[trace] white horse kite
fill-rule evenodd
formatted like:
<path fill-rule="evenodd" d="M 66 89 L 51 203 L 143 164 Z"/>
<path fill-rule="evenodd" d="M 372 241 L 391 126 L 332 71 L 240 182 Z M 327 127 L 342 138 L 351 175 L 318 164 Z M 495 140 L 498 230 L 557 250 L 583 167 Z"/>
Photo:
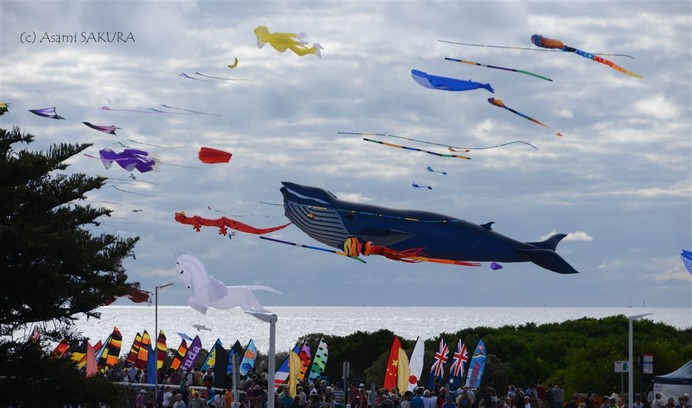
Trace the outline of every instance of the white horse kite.
<path fill-rule="evenodd" d="M 259 302 L 252 291 L 259 290 L 267 290 L 278 294 L 282 293 L 268 286 L 259 285 L 227 286 L 222 282 L 208 274 L 204 265 L 195 256 L 187 254 L 176 258 L 176 271 L 180 279 L 188 289 L 193 289 L 195 295 L 188 298 L 188 305 L 204 315 L 209 307 L 220 309 L 228 309 L 236 307 L 240 307 L 246 312 L 256 311 L 261 312 L 268 312 Z"/>

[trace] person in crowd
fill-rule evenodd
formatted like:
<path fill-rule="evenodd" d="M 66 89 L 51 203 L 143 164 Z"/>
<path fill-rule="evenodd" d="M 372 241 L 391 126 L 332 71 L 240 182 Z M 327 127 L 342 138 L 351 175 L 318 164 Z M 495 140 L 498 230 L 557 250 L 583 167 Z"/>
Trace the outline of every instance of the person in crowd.
<path fill-rule="evenodd" d="M 633 408 L 644 408 L 644 403 L 642 402 L 642 398 L 640 395 L 636 395 L 635 397 L 635 401 L 632 407 Z"/>
<path fill-rule="evenodd" d="M 536 383 L 536 389 L 535 387 L 537 398 L 537 407 L 540 408 L 544 408 L 544 399 L 545 397 L 546 389 L 543 385 L 542 379 L 538 379 Z M 548 408 L 552 408 L 552 405 L 547 407 Z"/>
<path fill-rule="evenodd" d="M 186 406 L 185 402 L 183 402 L 181 394 L 176 394 L 175 399 L 175 401 L 172 407 L 173 408 L 186 408 Z"/>
<path fill-rule="evenodd" d="M 662 396 L 660 392 L 654 394 L 654 398 L 652 402 L 651 403 L 651 408 L 662 408 L 665 406 L 665 402 L 663 401 Z"/>
<path fill-rule="evenodd" d="M 402 395 L 400 403 L 400 408 L 411 408 L 411 399 L 413 395 L 412 391 L 408 390 L 406 390 Z"/>
<path fill-rule="evenodd" d="M 467 387 L 464 387 L 464 389 L 462 389 L 461 394 L 457 399 L 457 407 L 460 408 L 470 408 L 473 406 L 474 402 L 471 396 Z"/>
<path fill-rule="evenodd" d="M 416 392 L 415 396 L 412 397 L 410 405 L 411 408 L 425 408 L 425 403 L 423 399 L 424 391 L 424 387 L 418 387 L 417 389 L 416 387 Z"/>
<path fill-rule="evenodd" d="M 137 394 L 137 396 L 135 400 L 135 408 L 145 408 L 145 402 L 146 390 L 142 389 Z"/>
<path fill-rule="evenodd" d="M 359 389 L 358 404 L 358 408 L 368 408 L 368 397 L 365 388 L 364 384 L 360 384 Z"/>
<path fill-rule="evenodd" d="M 182 400 L 186 407 L 187 407 L 189 403 L 190 391 L 187 378 L 189 378 L 185 375 L 183 375 L 179 387 L 180 395 L 182 396 Z"/>
<path fill-rule="evenodd" d="M 224 396 L 224 408 L 233 408 L 234 397 L 233 395 L 232 388 L 230 387 L 225 391 Z"/>
<path fill-rule="evenodd" d="M 164 408 L 168 408 L 172 406 L 175 401 L 173 397 L 173 395 L 172 390 L 170 386 L 166 386 L 161 388 L 165 388 L 163 395 L 163 406 Z"/>
<path fill-rule="evenodd" d="M 196 391 L 195 390 L 193 398 L 190 401 L 189 405 L 187 406 L 190 408 L 208 408 L 208 405 L 206 401 L 202 398 L 200 398 L 200 393 Z"/>
<path fill-rule="evenodd" d="M 445 398 L 445 402 L 443 403 L 442 408 L 458 408 L 456 407 L 456 403 L 454 400 L 454 396 L 450 393 L 448 394 L 447 394 Z"/>
<path fill-rule="evenodd" d="M 563 406 L 564 391 L 562 387 L 560 382 L 559 382 L 554 385 L 552 392 L 553 390 L 553 395 L 554 403 L 553 407 L 556 408 L 562 408 Z"/>

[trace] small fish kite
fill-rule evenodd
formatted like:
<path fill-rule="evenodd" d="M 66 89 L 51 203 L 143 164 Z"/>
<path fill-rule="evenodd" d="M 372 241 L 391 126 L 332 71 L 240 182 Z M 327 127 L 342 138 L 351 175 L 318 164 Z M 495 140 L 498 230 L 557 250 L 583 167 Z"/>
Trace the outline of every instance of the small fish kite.
<path fill-rule="evenodd" d="M 0 116 L 5 115 L 3 114 L 8 113 L 9 103 L 4 102 L 0 102 Z"/>
<path fill-rule="evenodd" d="M 494 94 L 494 90 L 489 83 L 481 83 L 468 80 L 462 80 L 453 78 L 431 75 L 421 71 L 413 69 L 411 72 L 413 79 L 422 86 L 428 88 L 449 91 L 468 91 L 483 88 Z"/>
<path fill-rule="evenodd" d="M 527 71 L 490 65 L 483 64 L 471 61 L 461 59 L 457 59 L 445 57 L 445 60 L 463 63 L 473 65 L 507 71 L 520 73 L 532 76 L 552 82 L 552 79 Z"/>
<path fill-rule="evenodd" d="M 261 229 L 240 222 L 226 217 L 222 217 L 215 219 L 209 219 L 198 216 L 187 217 L 183 211 L 175 213 L 175 220 L 182 224 L 192 225 L 194 230 L 198 232 L 200 231 L 202 226 L 219 227 L 219 234 L 225 236 L 228 232 L 228 228 L 252 234 L 260 235 L 270 233 L 284 228 L 290 225 L 290 222 L 279 226 Z"/>
<path fill-rule="evenodd" d="M 510 108 L 505 105 L 504 102 L 499 99 L 495 98 L 489 98 L 488 101 L 491 104 L 495 106 L 503 108 L 515 114 L 531 121 L 539 125 L 543 126 L 547 128 L 547 127 L 549 127 L 542 123 L 537 120 L 525 115 Z"/>
<path fill-rule="evenodd" d="M 562 135 L 558 130 L 555 134 L 555 136 L 563 137 L 563 133 Z"/>
<path fill-rule="evenodd" d="M 683 262 L 686 268 L 691 275 L 692 273 L 692 251 L 682 250 L 681 254 L 680 255 Z"/>
<path fill-rule="evenodd" d="M 414 180 L 414 182 L 412 182 L 412 187 L 417 188 L 426 188 L 430 190 L 432 190 L 432 187 L 430 186 L 421 185 L 417 184 Z"/>
<path fill-rule="evenodd" d="M 442 171 L 434 170 L 431 166 L 427 166 L 426 169 L 429 172 L 439 173 L 443 175 L 447 175 L 448 173 L 444 171 Z"/>
<path fill-rule="evenodd" d="M 614 63 L 595 54 L 582 51 L 570 46 L 566 46 L 562 41 L 548 38 L 538 34 L 531 35 L 531 40 L 533 44 L 539 47 L 549 49 L 555 49 L 567 52 L 571 52 L 581 56 L 606 65 L 614 69 L 627 75 L 641 79 L 642 76 L 631 72 L 615 64 Z"/>
<path fill-rule="evenodd" d="M 81 122 L 85 125 L 89 127 L 98 131 L 114 135 L 116 135 L 116 130 L 121 129 L 121 128 L 114 126 L 109 126 L 95 125 L 88 122 Z"/>
<path fill-rule="evenodd" d="M 406 150 L 422 152 L 430 154 L 441 157 L 451 157 L 469 160 L 471 159 L 470 157 L 461 155 L 440 153 L 432 151 L 411 147 L 400 145 L 368 138 L 363 138 L 364 142 L 365 141 L 371 142 L 387 146 L 399 148 Z"/>
<path fill-rule="evenodd" d="M 234 62 L 235 63 L 227 65 L 228 67 L 228 68 L 232 69 L 236 67 L 237 67 L 238 63 L 238 59 L 239 58 L 235 57 Z"/>
<path fill-rule="evenodd" d="M 32 110 L 28 110 L 31 112 L 39 116 L 55 119 L 65 119 L 65 118 L 58 115 L 55 107 L 51 107 L 49 108 L 38 109 Z"/>
<path fill-rule="evenodd" d="M 136 303 L 148 303 L 150 306 L 152 303 L 153 293 L 148 291 L 142 290 L 139 282 L 135 282 L 131 283 L 127 283 L 129 288 L 127 294 L 120 296 L 114 296 L 111 300 L 107 301 L 104 305 L 109 305 L 121 297 L 127 298 Z"/>
<path fill-rule="evenodd" d="M 192 327 L 196 329 L 198 330 L 196 331 L 203 331 L 201 330 L 208 331 L 213 331 L 209 328 L 208 328 L 204 325 L 196 324 L 192 324 Z"/>
<path fill-rule="evenodd" d="M 314 54 L 321 58 L 321 51 L 323 48 L 320 44 L 315 43 L 310 47 L 306 47 L 307 42 L 302 40 L 308 36 L 304 33 L 297 34 L 293 33 L 286 33 L 280 32 L 270 33 L 268 28 L 265 26 L 259 26 L 254 30 L 257 40 L 257 44 L 258 48 L 262 48 L 268 42 L 273 48 L 282 53 L 289 49 L 299 56 Z"/>
<path fill-rule="evenodd" d="M 260 290 L 282 293 L 271 287 L 262 285 L 225 286 L 226 284 L 210 275 L 201 261 L 192 255 L 186 254 L 178 257 L 175 263 L 176 274 L 187 288 L 193 290 L 194 294 L 188 298 L 188 305 L 199 312 L 205 315 L 208 308 L 227 309 L 239 307 L 246 312 L 268 312 L 260 303 L 253 292 Z M 192 325 L 198 330 L 212 330 L 200 325 Z"/>
<path fill-rule="evenodd" d="M 113 162 L 116 162 L 119 166 L 128 171 L 137 170 L 142 173 L 148 172 L 154 170 L 158 171 L 159 158 L 154 155 L 151 155 L 146 151 L 135 149 L 126 149 L 119 153 L 107 148 L 99 150 L 100 158 L 106 169 L 110 168 Z"/>
<path fill-rule="evenodd" d="M 227 163 L 231 160 L 232 154 L 224 151 L 212 148 L 206 147 L 201 147 L 198 153 L 198 157 L 200 161 L 207 164 L 222 163 Z"/>

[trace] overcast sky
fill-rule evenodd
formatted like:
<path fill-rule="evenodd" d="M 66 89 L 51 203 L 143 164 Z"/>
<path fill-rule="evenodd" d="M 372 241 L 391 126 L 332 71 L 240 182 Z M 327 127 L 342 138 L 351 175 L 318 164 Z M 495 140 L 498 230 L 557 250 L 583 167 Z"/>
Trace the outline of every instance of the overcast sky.
<path fill-rule="evenodd" d="M 30 149 L 43 149 L 55 142 L 94 143 L 85 153 L 96 156 L 101 148 L 121 151 L 118 142 L 159 155 L 160 171 L 133 175 L 115 165 L 107 170 L 100 161 L 81 155 L 70 160 L 69 171 L 113 177 L 104 188 L 91 192 L 86 203 L 113 208 L 113 216 L 93 231 L 140 237 L 135 258 L 124 261 L 130 281 L 140 281 L 145 290 L 172 280 L 176 285 L 160 292 L 160 304 L 185 305 L 188 294 L 174 274 L 175 258 L 192 253 L 206 265 L 209 273 L 230 285 L 268 284 L 284 294 L 257 293 L 264 305 L 603 306 L 692 307 L 692 278 L 679 258 L 682 249 L 692 250 L 692 3 L 688 1 L 241 1 L 0 1 L 0 101 L 11 103 L 9 112 L 0 117 L 2 128 L 17 127 L 37 137 Z M 480 224 L 494 221 L 493 230 L 521 241 L 538 241 L 556 232 L 569 234 L 556 251 L 581 273 L 561 276 L 530 263 L 505 263 L 501 270 L 424 263 L 408 264 L 371 256 L 364 264 L 333 254 L 261 240 L 258 236 L 237 232 L 230 240 L 211 227 L 198 232 L 173 220 L 176 210 L 212 219 L 223 215 L 263 229 L 286 223 L 281 204 L 281 180 L 323 188 L 343 199 L 402 209 L 428 210 Z M 522 139 L 538 148 L 519 144 L 470 152 L 471 161 L 436 156 L 365 142 L 361 136 L 341 135 L 336 132 L 382 132 L 452 146 L 484 147 Z M 603 56 L 644 78 L 638 79 L 572 53 L 465 46 L 437 40 L 538 49 L 529 40 L 535 32 L 588 52 L 621 53 L 635 57 Z M 306 42 L 322 45 L 322 57 L 278 52 L 268 45 L 258 49 L 254 28 L 261 25 L 273 32 L 306 32 Z M 412 79 L 411 70 L 491 84 L 495 91 L 449 92 L 424 88 Z M 206 165 L 196 158 L 201 145 L 232 152 L 229 164 Z M 292 225 L 269 236 L 305 245 L 325 247 Z M 447 61 L 445 57 L 525 70 L 553 79 L 551 83 L 528 75 Z M 219 115 L 142 113 L 101 109 L 146 110 L 164 105 Z M 486 102 L 492 96 L 549 126 L 545 128 Z M 27 110 L 54 106 L 65 120 L 42 119 Z M 383 141 L 441 152 L 445 148 L 400 139 L 371 137 Z M 83 126 L 83 122 L 120 127 L 115 137 Z M 231 81 L 200 77 L 196 73 L 239 80 Z M 412 188 L 412 182 L 431 186 L 433 190 Z M 449 175 L 426 171 L 428 165 Z M 67 42 L 48 42 L 54 35 Z M 180 149 L 153 148 L 144 143 Z"/>

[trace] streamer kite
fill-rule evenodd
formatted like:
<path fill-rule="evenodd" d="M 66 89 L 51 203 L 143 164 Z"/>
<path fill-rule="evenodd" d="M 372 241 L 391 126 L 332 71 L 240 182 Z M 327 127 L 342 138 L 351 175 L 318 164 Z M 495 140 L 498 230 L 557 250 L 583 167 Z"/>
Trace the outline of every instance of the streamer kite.
<path fill-rule="evenodd" d="M 539 47 L 547 49 L 555 49 L 567 52 L 571 52 L 581 56 L 603 64 L 627 75 L 641 79 L 642 76 L 631 72 L 613 63 L 613 62 L 603 58 L 593 53 L 587 52 L 565 45 L 562 41 L 548 38 L 538 34 L 531 35 L 531 40 L 533 44 Z"/>
<path fill-rule="evenodd" d="M 411 147 L 400 145 L 368 138 L 363 138 L 364 142 L 365 141 L 371 142 L 383 145 L 402 149 L 407 150 L 422 152 L 441 157 L 450 157 L 463 159 L 470 160 L 471 158 L 467 156 L 452 154 L 440 153 L 432 151 Z"/>
<path fill-rule="evenodd" d="M 532 118 L 521 113 L 508 107 L 504 104 L 504 102 L 499 99 L 495 98 L 488 98 L 488 102 L 493 105 L 507 110 L 532 122 L 545 127 L 548 128 L 546 125 L 533 118 Z"/>
<path fill-rule="evenodd" d="M 262 48 L 267 42 L 276 50 L 282 53 L 289 49 L 299 56 L 314 54 L 321 58 L 321 51 L 323 48 L 319 43 L 313 43 L 312 47 L 306 47 L 307 42 L 302 40 L 308 36 L 304 33 L 297 34 L 280 32 L 270 33 L 269 29 L 265 26 L 259 26 L 254 30 L 257 40 L 257 44 L 258 48 Z"/>
<path fill-rule="evenodd" d="M 284 198 L 285 216 L 310 237 L 331 247 L 344 250 L 345 254 L 354 255 L 366 252 L 362 246 L 351 252 L 343 249 L 348 237 L 356 237 L 360 243 L 372 242 L 372 246 L 379 246 L 403 255 L 404 259 L 454 264 L 461 262 L 470 263 L 477 267 L 478 262 L 531 262 L 543 268 L 562 274 L 579 273 L 554 251 L 566 234 L 556 234 L 541 242 L 521 242 L 492 231 L 492 222 L 479 225 L 445 215 L 416 210 L 400 210 L 339 200 L 334 194 L 320 188 L 304 186 L 284 181 L 280 190 Z M 308 214 L 316 215 L 309 218 Z"/>
<path fill-rule="evenodd" d="M 110 126 L 96 125 L 92 124 L 89 122 L 81 122 L 85 125 L 89 127 L 98 131 L 114 135 L 116 135 L 116 130 L 121 129 L 121 128 L 114 126 Z"/>
<path fill-rule="evenodd" d="M 528 75 L 552 82 L 552 79 L 533 73 L 528 71 L 510 68 L 501 67 L 492 65 L 483 64 L 471 61 L 461 59 L 457 59 L 445 57 L 445 60 L 451 61 L 473 65 L 484 67 L 513 72 L 520 73 Z"/>
<path fill-rule="evenodd" d="M 448 173 L 444 171 L 442 171 L 434 170 L 431 166 L 427 166 L 426 169 L 429 172 L 439 173 L 443 175 L 447 175 Z"/>
<path fill-rule="evenodd" d="M 562 52 L 562 50 L 554 49 L 540 49 L 524 47 L 512 46 L 493 45 L 477 44 L 473 43 L 457 42 L 445 40 L 437 40 L 440 42 L 459 45 L 481 47 L 492 48 L 504 49 L 523 50 L 533 51 L 554 52 Z M 617 56 L 621 56 L 626 57 L 632 59 L 636 59 L 632 56 L 627 54 L 617 53 L 590 52 L 595 55 Z"/>
<path fill-rule="evenodd" d="M 39 116 L 54 119 L 66 119 L 57 114 L 56 109 L 55 107 L 50 107 L 48 108 L 29 110 L 29 111 Z"/>
<path fill-rule="evenodd" d="M 100 158 L 106 169 L 110 169 L 113 162 L 116 162 L 119 166 L 128 171 L 137 170 L 142 173 L 148 172 L 154 170 L 158 171 L 158 165 L 160 162 L 157 156 L 151 155 L 147 151 L 136 149 L 126 149 L 118 153 L 108 148 L 104 148 L 99 151 Z"/>
<path fill-rule="evenodd" d="M 152 108 L 148 108 L 145 110 L 131 109 L 127 109 L 111 108 L 107 106 L 102 106 L 102 110 L 106 111 L 121 112 L 132 112 L 136 113 L 153 114 L 166 114 L 167 112 Z"/>
<path fill-rule="evenodd" d="M 450 91 L 468 91 L 483 88 L 494 94 L 494 90 L 489 83 L 485 83 L 485 84 L 468 80 L 464 80 L 428 74 L 422 71 L 413 69 L 411 72 L 413 80 L 426 88 Z"/>
<path fill-rule="evenodd" d="M 231 159 L 232 155 L 231 153 L 216 149 L 207 147 L 201 147 L 198 153 L 198 157 L 201 162 L 209 164 L 222 163 L 228 163 Z"/>
<path fill-rule="evenodd" d="M 174 217 L 176 221 L 182 224 L 192 225 L 194 230 L 198 232 L 200 231 L 202 226 L 217 227 L 220 235 L 227 235 L 229 228 L 243 232 L 259 235 L 270 233 L 287 227 L 290 223 L 274 227 L 266 228 L 257 228 L 226 217 L 222 217 L 214 219 L 209 219 L 198 216 L 194 216 L 190 217 L 186 216 L 184 211 L 176 212 Z"/>
<path fill-rule="evenodd" d="M 453 152 L 469 152 L 473 150 L 483 150 L 497 148 L 517 143 L 527 145 L 535 149 L 539 149 L 537 147 L 527 142 L 521 140 L 517 140 L 496 145 L 480 147 L 457 147 L 445 144 L 416 139 L 389 134 L 365 132 L 343 132 L 339 131 L 337 134 L 368 136 L 378 136 L 394 138 L 412 141 L 425 144 L 446 147 Z"/>
<path fill-rule="evenodd" d="M 336 254 L 342 256 L 351 258 L 359 261 L 363 263 L 367 263 L 357 256 L 349 255 L 343 252 L 335 250 L 324 248 L 307 245 L 299 244 L 292 242 L 278 239 L 264 236 L 260 236 L 261 239 L 267 240 L 288 245 L 310 249 Z"/>
<path fill-rule="evenodd" d="M 414 182 L 412 182 L 412 187 L 417 188 L 426 188 L 430 190 L 432 190 L 432 188 L 431 186 L 421 185 L 417 184 L 414 180 Z"/>

